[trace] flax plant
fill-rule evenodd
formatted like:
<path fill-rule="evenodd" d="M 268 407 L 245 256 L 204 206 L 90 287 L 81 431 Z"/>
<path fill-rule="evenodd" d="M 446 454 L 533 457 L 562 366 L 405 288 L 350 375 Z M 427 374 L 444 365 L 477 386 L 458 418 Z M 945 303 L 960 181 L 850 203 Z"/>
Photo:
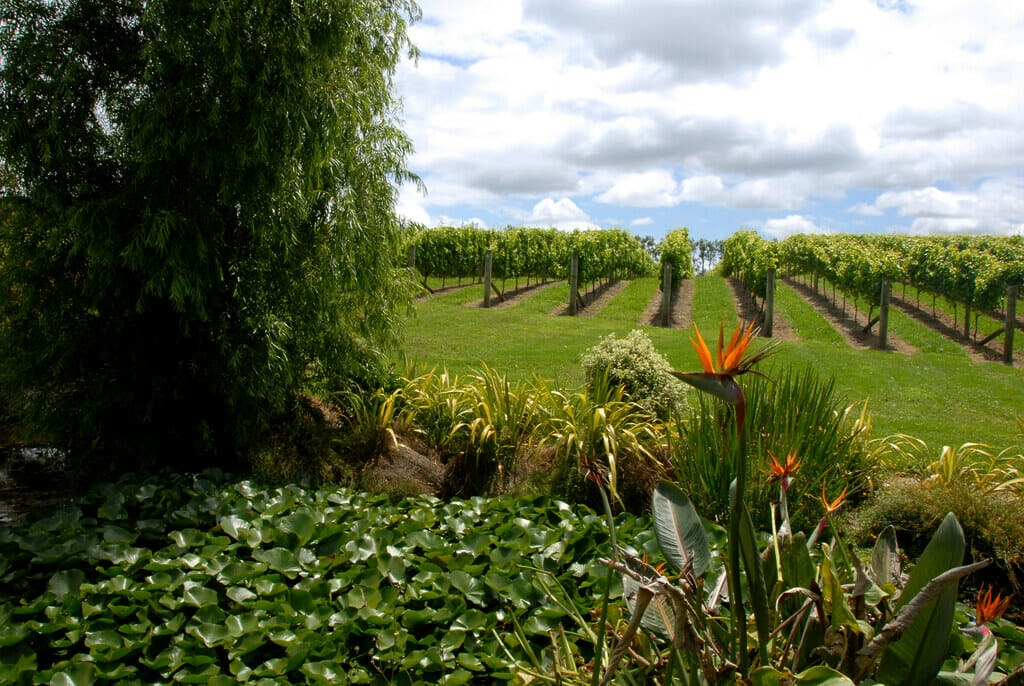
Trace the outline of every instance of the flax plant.
<path fill-rule="evenodd" d="M 481 370 L 470 379 L 469 394 L 471 401 L 468 418 L 454 428 L 456 432 L 464 428 L 468 433 L 467 454 L 472 456 L 472 463 L 467 465 L 473 473 L 470 478 L 480 490 L 499 492 L 506 487 L 512 475 L 518 452 L 533 432 L 539 420 L 536 390 L 521 382 L 512 385 L 506 377 L 483 365 Z"/>
<path fill-rule="evenodd" d="M 424 442 L 443 453 L 456 453 L 464 449 L 465 440 L 458 431 L 472 415 L 472 397 L 458 376 L 450 374 L 447 370 L 432 370 L 407 378 L 403 387 L 404 404 L 400 420 L 409 424 Z"/>
<path fill-rule="evenodd" d="M 544 385 L 539 390 L 538 408 L 541 416 L 532 438 L 540 453 L 547 447 L 553 450 L 553 481 L 557 491 L 559 486 L 569 494 L 580 489 L 585 482 L 580 475 L 579 469 L 581 464 L 596 464 L 606 475 L 606 486 L 613 500 L 621 502 L 619 488 L 621 460 L 628 458 L 646 462 L 652 469 L 661 470 L 661 465 L 655 454 L 656 448 L 662 444 L 664 428 L 653 414 L 642 406 L 626 398 L 622 386 L 610 384 L 606 374 L 599 374 L 577 393 L 563 393 Z"/>
<path fill-rule="evenodd" d="M 899 434 L 886 437 L 876 442 L 875 451 L 881 461 L 894 470 L 909 469 L 923 478 L 936 480 L 944 486 L 965 485 L 978 489 L 984 493 L 1013 493 L 1024 495 L 1024 450 L 1019 447 L 1011 447 L 1000 450 L 983 443 L 968 442 L 955 447 L 943 446 L 937 455 L 925 442 L 917 438 Z"/>

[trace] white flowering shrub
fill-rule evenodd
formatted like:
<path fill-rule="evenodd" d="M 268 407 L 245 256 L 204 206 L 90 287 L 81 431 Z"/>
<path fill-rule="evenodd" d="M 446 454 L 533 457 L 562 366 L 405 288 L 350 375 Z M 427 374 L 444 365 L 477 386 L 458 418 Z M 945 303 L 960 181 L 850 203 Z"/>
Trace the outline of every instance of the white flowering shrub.
<path fill-rule="evenodd" d="M 630 399 L 662 418 L 666 418 L 671 413 L 680 414 L 685 407 L 686 387 L 669 374 L 672 368 L 667 359 L 655 349 L 647 335 L 642 330 L 635 329 L 624 338 L 618 339 L 611 333 L 581 356 L 581 363 L 588 383 L 592 383 L 595 378 L 606 372 L 611 385 L 622 385 Z"/>

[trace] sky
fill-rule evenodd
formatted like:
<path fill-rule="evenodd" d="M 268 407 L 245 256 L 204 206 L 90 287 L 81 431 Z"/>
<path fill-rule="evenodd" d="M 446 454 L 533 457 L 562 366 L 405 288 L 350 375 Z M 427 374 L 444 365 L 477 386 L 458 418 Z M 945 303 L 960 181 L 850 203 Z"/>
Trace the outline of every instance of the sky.
<path fill-rule="evenodd" d="M 692 238 L 723 239 L 742 227 L 775 239 L 799 232 L 860 232 L 1024 234 L 1024 1 L 1000 0 L 420 0 L 423 17 L 409 32 L 421 55 L 401 65 L 396 78 L 404 128 L 416 147 L 408 166 L 426 183 L 426 195 L 409 185 L 400 190 L 399 213 L 428 226 L 622 228 L 659 239 L 674 228 L 688 227 Z"/>

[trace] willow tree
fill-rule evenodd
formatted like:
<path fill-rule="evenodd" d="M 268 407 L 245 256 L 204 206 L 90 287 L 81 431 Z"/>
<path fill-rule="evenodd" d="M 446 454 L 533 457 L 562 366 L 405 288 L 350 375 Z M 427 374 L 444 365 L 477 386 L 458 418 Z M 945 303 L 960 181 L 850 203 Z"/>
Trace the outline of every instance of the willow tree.
<path fill-rule="evenodd" d="M 420 11 L 410 0 L 8 0 L 0 5 L 0 161 L 4 168 L 2 234 L 0 364 L 5 393 L 46 436 L 77 455 L 103 465 L 229 462 L 245 454 L 264 427 L 290 410 L 302 390 L 364 376 L 394 343 L 408 294 L 396 263 L 400 224 L 395 212 L 396 184 L 414 179 L 405 166 L 411 143 L 401 129 L 392 79 L 398 62 L 413 52 L 406 29 Z"/>

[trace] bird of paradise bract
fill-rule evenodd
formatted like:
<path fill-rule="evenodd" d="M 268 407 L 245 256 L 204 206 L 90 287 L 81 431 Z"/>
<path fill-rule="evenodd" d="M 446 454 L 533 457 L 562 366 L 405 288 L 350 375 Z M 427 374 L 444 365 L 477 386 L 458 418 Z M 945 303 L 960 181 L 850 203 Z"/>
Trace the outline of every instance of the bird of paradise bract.
<path fill-rule="evenodd" d="M 703 372 L 671 372 L 673 376 L 700 390 L 710 393 L 736 407 L 737 428 L 741 430 L 745 419 L 745 396 L 735 377 L 751 372 L 761 374 L 752 368 L 774 351 L 774 342 L 749 355 L 748 350 L 758 331 L 753 321 L 745 328 L 739 323 L 733 332 L 728 344 L 724 344 L 724 319 L 720 326 L 717 351 L 717 368 L 711 352 L 694 322 L 695 337 L 690 339 L 699 357 Z"/>

